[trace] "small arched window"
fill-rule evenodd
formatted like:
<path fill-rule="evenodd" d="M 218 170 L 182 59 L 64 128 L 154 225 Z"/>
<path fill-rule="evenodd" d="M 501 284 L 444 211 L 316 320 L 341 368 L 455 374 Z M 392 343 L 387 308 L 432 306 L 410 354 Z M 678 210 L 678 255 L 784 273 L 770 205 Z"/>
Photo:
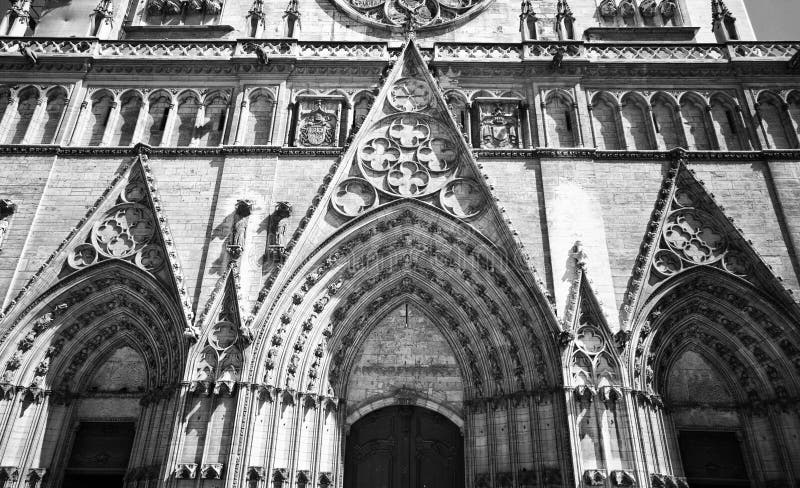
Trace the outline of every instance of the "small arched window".
<path fill-rule="evenodd" d="M 716 93 L 711 99 L 711 118 L 721 150 L 739 150 L 743 149 L 742 138 L 741 138 L 743 130 L 739 123 L 739 116 L 734 104 L 728 98 Z"/>
<path fill-rule="evenodd" d="M 687 149 L 692 150 L 709 150 L 711 147 L 706 120 L 706 107 L 704 102 L 699 97 L 692 95 L 685 95 L 681 100 L 681 112 L 684 122 L 687 145 Z"/>
<path fill-rule="evenodd" d="M 798 139 L 800 139 L 800 91 L 794 91 L 789 94 L 787 99 L 788 103 L 788 110 Z"/>
<path fill-rule="evenodd" d="M 50 90 L 47 97 L 47 104 L 39 135 L 34 142 L 38 143 L 47 144 L 53 143 L 63 115 L 67 102 L 67 94 L 63 88 L 59 87 Z"/>
<path fill-rule="evenodd" d="M 114 103 L 114 99 L 111 93 L 104 90 L 96 93 L 92 96 L 90 104 L 90 109 L 86 126 L 85 138 L 83 143 L 90 146 L 99 146 L 102 142 L 106 127 L 110 117 Z"/>
<path fill-rule="evenodd" d="M 372 95 L 365 93 L 361 93 L 355 98 L 355 102 L 353 108 L 353 118 L 351 132 L 352 136 L 356 134 L 363 124 L 374 102 L 374 98 Z M 448 105 L 450 103 L 448 97 Z"/>
<path fill-rule="evenodd" d="M 225 125 L 227 110 L 227 100 L 218 94 L 213 94 L 207 100 L 205 104 L 204 116 L 205 120 L 199 126 L 199 145 L 204 146 L 218 146 L 221 144 Z"/>
<path fill-rule="evenodd" d="M 9 135 L 8 140 L 10 144 L 22 144 L 29 127 L 39 100 L 39 93 L 34 87 L 29 87 L 20 92 L 16 112 L 13 116 L 9 126 Z"/>
<path fill-rule="evenodd" d="M 10 104 L 11 99 L 11 95 L 10 90 L 4 87 L 0 87 L 0 122 L 4 117 L 7 109 Z"/>
<path fill-rule="evenodd" d="M 599 93 L 593 99 L 593 108 L 592 112 L 595 129 L 596 147 L 601 150 L 616 150 L 621 149 L 620 140 L 620 131 L 618 126 L 616 102 L 610 95 L 603 93 Z"/>
<path fill-rule="evenodd" d="M 162 142 L 172 104 L 171 99 L 166 92 L 158 92 L 149 97 L 149 105 L 148 112 L 143 133 L 147 143 L 152 146 L 159 146 Z"/>
<path fill-rule="evenodd" d="M 652 115 L 658 147 L 663 150 L 669 150 L 683 145 L 678 131 L 678 127 L 676 123 L 677 107 L 672 100 L 666 95 L 662 93 L 658 93 L 653 98 L 651 103 L 652 107 Z"/>
<path fill-rule="evenodd" d="M 275 103 L 272 94 L 264 90 L 258 90 L 251 94 L 248 105 L 249 112 L 247 128 L 245 136 L 245 144 L 261 145 L 266 145 L 271 143 L 272 120 L 273 120 L 275 108 Z"/>
<path fill-rule="evenodd" d="M 459 129 L 466 138 L 469 138 L 470 130 L 469 109 L 465 98 L 461 95 L 457 93 L 449 93 L 446 98 L 447 107 L 458 125 Z"/>
<path fill-rule="evenodd" d="M 628 148 L 634 150 L 648 150 L 653 149 L 653 145 L 650 140 L 649 122 L 647 114 L 646 103 L 639 97 L 633 94 L 629 93 L 622 97 L 622 104 L 621 115 L 624 135 L 625 135 Z"/>
<path fill-rule="evenodd" d="M 545 107 L 546 130 L 548 142 L 551 147 L 575 147 L 577 141 L 572 99 L 562 92 L 551 92 L 547 97 Z"/>
<path fill-rule="evenodd" d="M 137 124 L 142 104 L 142 100 L 139 94 L 133 91 L 128 91 L 122 95 L 119 113 L 112 134 L 110 144 L 113 146 L 127 146 L 132 144 Z"/>
<path fill-rule="evenodd" d="M 176 146 L 189 146 L 192 142 L 194 138 L 195 128 L 197 121 L 197 117 L 200 104 L 197 97 L 192 93 L 185 93 L 179 100 L 177 110 L 178 122 L 175 127 L 176 132 L 174 140 Z"/>
<path fill-rule="evenodd" d="M 758 111 L 767 143 L 770 149 L 787 149 L 791 148 L 790 140 L 787 134 L 787 128 L 784 124 L 784 119 L 782 107 L 783 103 L 777 96 L 771 93 L 765 92 L 758 97 Z"/>

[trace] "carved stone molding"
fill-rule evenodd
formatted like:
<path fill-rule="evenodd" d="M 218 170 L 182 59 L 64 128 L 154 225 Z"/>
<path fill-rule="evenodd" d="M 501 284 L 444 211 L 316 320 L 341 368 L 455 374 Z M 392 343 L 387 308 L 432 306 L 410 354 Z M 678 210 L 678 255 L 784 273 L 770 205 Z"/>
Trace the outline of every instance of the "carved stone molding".
<path fill-rule="evenodd" d="M 201 479 L 221 479 L 224 465 L 221 463 L 211 463 L 207 464 L 203 464 L 201 470 Z"/>
<path fill-rule="evenodd" d="M 625 487 L 631 487 L 636 484 L 636 480 L 633 472 L 628 470 L 615 470 L 611 472 L 610 477 L 614 486 Z"/>
<path fill-rule="evenodd" d="M 0 466 L 0 480 L 13 483 L 19 479 L 20 472 L 20 468 L 12 466 Z"/>
<path fill-rule="evenodd" d="M 605 471 L 594 469 L 586 470 L 583 475 L 583 481 L 585 485 L 590 486 L 601 486 L 605 484 L 606 476 L 607 478 Z"/>
<path fill-rule="evenodd" d="M 256 481 L 261 481 L 265 479 L 266 473 L 266 469 L 262 466 L 248 466 L 246 473 L 246 479 L 251 482 Z"/>
<path fill-rule="evenodd" d="M 176 479 L 196 479 L 197 475 L 197 471 L 198 467 L 196 463 L 178 463 L 175 468 L 173 472 L 173 477 Z"/>

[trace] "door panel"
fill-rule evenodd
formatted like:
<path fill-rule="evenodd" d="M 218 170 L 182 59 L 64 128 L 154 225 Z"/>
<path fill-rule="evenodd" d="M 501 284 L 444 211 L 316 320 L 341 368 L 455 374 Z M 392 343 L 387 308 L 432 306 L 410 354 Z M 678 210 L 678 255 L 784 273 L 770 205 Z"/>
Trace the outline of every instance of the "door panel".
<path fill-rule="evenodd" d="M 679 442 L 681 454 L 688 483 L 692 488 L 721 487 L 729 488 L 750 486 L 739 442 L 734 432 L 684 431 L 679 432 Z"/>
<path fill-rule="evenodd" d="M 417 407 L 401 406 L 381 409 L 367 415 L 352 426 L 347 442 L 345 458 L 345 488 L 462 488 L 464 479 L 463 460 L 463 442 L 459 429 L 447 419 L 438 413 Z"/>

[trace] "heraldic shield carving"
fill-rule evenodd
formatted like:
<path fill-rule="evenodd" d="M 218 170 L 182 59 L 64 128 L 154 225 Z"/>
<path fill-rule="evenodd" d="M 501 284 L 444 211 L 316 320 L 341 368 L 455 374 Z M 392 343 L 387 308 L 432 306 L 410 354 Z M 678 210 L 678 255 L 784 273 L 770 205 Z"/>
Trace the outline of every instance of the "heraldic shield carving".
<path fill-rule="evenodd" d="M 326 102 L 320 99 L 304 101 L 300 103 L 300 113 L 298 119 L 298 127 L 296 139 L 296 144 L 300 146 L 332 146 L 336 145 L 336 137 L 340 104 L 336 102 Z"/>
<path fill-rule="evenodd" d="M 480 136 L 482 148 L 519 148 L 519 138 L 518 134 L 519 120 L 518 107 L 516 103 L 491 103 L 489 104 L 480 104 Z"/>
<path fill-rule="evenodd" d="M 374 26 L 396 30 L 412 28 L 422 30 L 444 26 L 466 19 L 487 7 L 494 0 L 333 0 L 337 5 L 350 15 L 363 22 Z"/>

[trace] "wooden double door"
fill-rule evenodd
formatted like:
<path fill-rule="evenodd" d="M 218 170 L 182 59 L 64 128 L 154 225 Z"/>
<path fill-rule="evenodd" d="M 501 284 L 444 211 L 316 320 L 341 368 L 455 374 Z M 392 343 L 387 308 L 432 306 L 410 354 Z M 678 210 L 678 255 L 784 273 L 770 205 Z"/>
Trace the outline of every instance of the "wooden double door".
<path fill-rule="evenodd" d="M 370 413 L 355 423 L 350 429 L 345 456 L 344 488 L 464 488 L 463 439 L 458 427 L 442 415 L 424 408 L 408 406 L 385 407 Z"/>

